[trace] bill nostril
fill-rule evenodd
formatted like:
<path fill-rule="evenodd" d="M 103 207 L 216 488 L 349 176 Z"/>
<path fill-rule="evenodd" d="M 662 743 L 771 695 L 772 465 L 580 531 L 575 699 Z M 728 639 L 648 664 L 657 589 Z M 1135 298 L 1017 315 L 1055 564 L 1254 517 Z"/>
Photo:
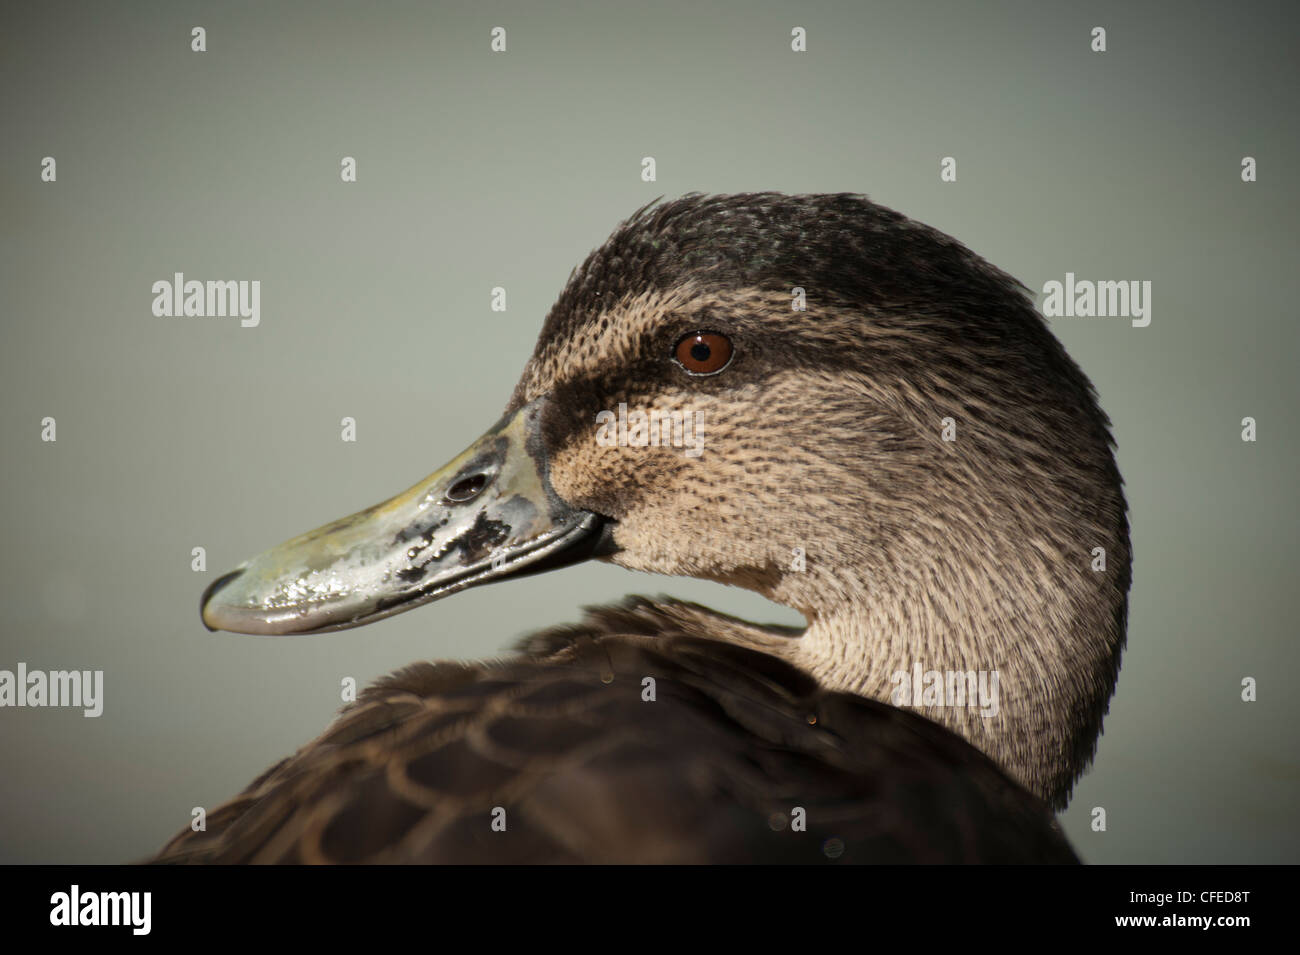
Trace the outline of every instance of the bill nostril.
<path fill-rule="evenodd" d="M 204 611 L 211 597 L 232 580 L 244 573 L 242 568 L 227 573 L 212 581 L 201 595 L 200 610 L 201 620 L 207 630 L 215 632 L 216 629 L 208 625 Z"/>
<path fill-rule="evenodd" d="M 487 486 L 490 482 L 489 474 L 477 473 L 458 480 L 449 487 L 445 494 L 445 500 L 449 503 L 454 504 L 465 503 L 477 497 Z"/>

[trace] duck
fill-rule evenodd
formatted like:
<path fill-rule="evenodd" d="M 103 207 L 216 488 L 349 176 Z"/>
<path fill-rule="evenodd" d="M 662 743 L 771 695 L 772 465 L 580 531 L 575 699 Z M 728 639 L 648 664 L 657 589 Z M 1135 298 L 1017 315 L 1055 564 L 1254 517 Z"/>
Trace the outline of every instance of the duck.
<path fill-rule="evenodd" d="M 598 559 L 634 571 L 691 577 L 745 588 L 801 614 L 804 628 L 757 624 L 670 597 L 630 597 L 522 638 L 507 655 L 485 661 L 418 661 L 364 689 L 321 734 L 171 840 L 151 861 L 162 863 L 1078 863 L 1055 815 L 1093 759 L 1124 651 L 1131 566 L 1127 509 L 1110 426 L 1091 383 L 1049 329 L 1025 287 L 951 237 L 859 195 L 760 192 L 659 199 L 636 211 L 572 273 L 549 314 L 501 419 L 447 465 L 385 502 L 283 543 L 210 582 L 200 601 L 207 629 L 266 635 L 308 634 L 362 626 L 472 588 Z"/>

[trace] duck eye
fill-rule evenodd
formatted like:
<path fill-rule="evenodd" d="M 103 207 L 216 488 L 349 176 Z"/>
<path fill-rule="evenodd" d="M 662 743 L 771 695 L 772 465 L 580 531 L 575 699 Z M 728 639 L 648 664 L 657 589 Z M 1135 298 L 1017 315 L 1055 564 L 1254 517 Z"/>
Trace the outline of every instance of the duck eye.
<path fill-rule="evenodd" d="M 709 332 L 693 332 L 678 340 L 674 350 L 674 359 L 687 372 L 694 375 L 711 375 L 721 371 L 729 364 L 733 354 L 733 349 L 730 339 L 721 334 Z"/>

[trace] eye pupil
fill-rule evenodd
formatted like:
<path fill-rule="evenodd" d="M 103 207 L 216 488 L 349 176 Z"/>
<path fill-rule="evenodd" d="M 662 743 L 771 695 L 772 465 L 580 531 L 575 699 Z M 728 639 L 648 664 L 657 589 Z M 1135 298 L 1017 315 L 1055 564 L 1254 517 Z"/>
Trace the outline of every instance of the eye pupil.
<path fill-rule="evenodd" d="M 691 357 L 700 362 L 707 362 L 711 354 L 711 351 L 708 345 L 701 342 L 694 343 L 690 350 Z"/>

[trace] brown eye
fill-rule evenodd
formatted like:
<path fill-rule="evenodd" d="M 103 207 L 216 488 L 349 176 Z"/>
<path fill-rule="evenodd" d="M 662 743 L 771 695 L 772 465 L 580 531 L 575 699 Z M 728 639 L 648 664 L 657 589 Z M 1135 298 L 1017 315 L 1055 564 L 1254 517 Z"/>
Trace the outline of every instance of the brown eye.
<path fill-rule="evenodd" d="M 674 359 L 688 372 L 695 375 L 713 375 L 729 365 L 733 352 L 731 341 L 725 335 L 709 332 L 696 332 L 687 335 L 680 339 L 674 349 Z"/>

